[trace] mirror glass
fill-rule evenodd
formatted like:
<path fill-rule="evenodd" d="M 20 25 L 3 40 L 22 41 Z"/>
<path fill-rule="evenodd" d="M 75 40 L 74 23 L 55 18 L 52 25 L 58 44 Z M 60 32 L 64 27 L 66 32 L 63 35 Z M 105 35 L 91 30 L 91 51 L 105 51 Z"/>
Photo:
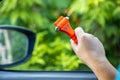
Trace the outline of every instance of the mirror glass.
<path fill-rule="evenodd" d="M 0 29 L 0 65 L 3 65 L 15 63 L 25 58 L 27 54 L 27 52 L 26 52 L 28 48 L 27 49 L 28 45 L 28 41 L 27 36 L 22 33 L 21 33 L 17 31 L 11 30 L 7 29 L 9 30 L 4 29 Z"/>

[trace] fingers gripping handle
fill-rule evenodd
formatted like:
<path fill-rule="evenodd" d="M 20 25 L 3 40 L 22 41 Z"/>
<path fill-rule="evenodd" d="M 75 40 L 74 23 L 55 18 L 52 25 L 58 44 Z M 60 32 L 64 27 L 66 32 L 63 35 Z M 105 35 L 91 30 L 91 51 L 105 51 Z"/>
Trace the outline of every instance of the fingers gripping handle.
<path fill-rule="evenodd" d="M 54 24 L 56 28 L 56 30 L 57 30 L 61 31 L 65 33 L 77 44 L 78 44 L 77 38 L 75 34 L 75 32 L 72 28 L 69 22 L 69 18 L 67 17 L 60 16 L 56 21 Z"/>

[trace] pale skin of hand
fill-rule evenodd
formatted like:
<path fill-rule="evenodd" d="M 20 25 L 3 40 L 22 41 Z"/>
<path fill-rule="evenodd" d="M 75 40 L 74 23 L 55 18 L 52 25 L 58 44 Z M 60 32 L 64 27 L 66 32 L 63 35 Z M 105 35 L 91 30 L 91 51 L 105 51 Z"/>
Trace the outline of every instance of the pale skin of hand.
<path fill-rule="evenodd" d="M 105 55 L 105 51 L 103 46 L 101 42 L 100 43 L 99 39 L 91 34 L 87 33 L 84 32 L 82 28 L 79 27 L 75 29 L 75 33 L 78 41 L 78 44 L 74 43 L 74 42 L 71 38 L 70 42 L 73 49 L 76 54 L 80 60 L 82 60 L 87 66 L 91 68 L 91 69 L 95 74 L 99 80 L 114 80 L 117 73 L 117 71 L 110 63 L 107 59 Z"/>

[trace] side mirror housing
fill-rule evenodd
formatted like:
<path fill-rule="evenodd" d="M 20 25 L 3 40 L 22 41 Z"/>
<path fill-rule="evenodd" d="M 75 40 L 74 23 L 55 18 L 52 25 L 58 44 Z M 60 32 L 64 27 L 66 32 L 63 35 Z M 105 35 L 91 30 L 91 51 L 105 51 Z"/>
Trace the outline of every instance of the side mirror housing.
<path fill-rule="evenodd" d="M 30 30 L 27 29 L 22 27 L 16 26 L 4 25 L 0 25 L 0 68 L 2 68 L 11 67 L 22 63 L 28 60 L 29 60 L 30 56 L 31 57 L 35 42 L 36 38 L 36 37 L 35 33 Z"/>

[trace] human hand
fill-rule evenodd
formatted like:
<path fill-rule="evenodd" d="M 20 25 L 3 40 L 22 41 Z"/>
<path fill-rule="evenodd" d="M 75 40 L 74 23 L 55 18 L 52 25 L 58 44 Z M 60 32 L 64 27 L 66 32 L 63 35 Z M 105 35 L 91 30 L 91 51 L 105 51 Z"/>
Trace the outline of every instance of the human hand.
<path fill-rule="evenodd" d="M 76 54 L 79 58 L 80 59 L 91 68 L 98 78 L 98 80 L 114 80 L 117 72 L 116 70 L 110 63 L 107 59 L 105 55 L 105 51 L 103 46 L 101 42 L 100 42 L 98 38 L 88 33 L 85 33 L 82 28 L 79 27 L 75 29 L 75 33 L 78 41 L 78 44 L 74 43 L 75 42 L 71 39 L 70 41 L 73 49 Z"/>
<path fill-rule="evenodd" d="M 75 33 L 78 41 L 78 45 L 77 43 L 76 45 L 72 39 L 70 41 L 73 49 L 76 54 L 79 58 L 80 59 L 85 63 L 87 64 L 91 62 L 92 60 L 92 62 L 98 60 L 103 60 L 107 57 L 105 57 L 105 53 L 104 48 L 102 44 L 98 39 L 98 38 L 88 33 L 85 33 L 82 28 L 79 27 L 75 29 Z"/>

